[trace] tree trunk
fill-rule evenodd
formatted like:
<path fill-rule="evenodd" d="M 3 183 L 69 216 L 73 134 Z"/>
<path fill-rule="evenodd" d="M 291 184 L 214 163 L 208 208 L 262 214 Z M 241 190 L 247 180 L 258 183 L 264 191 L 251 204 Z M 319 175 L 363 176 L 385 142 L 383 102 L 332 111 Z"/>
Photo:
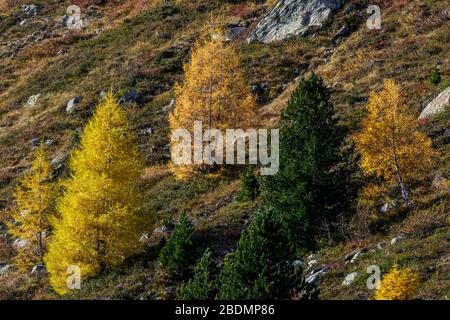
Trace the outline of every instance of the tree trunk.
<path fill-rule="evenodd" d="M 412 203 L 409 197 L 409 193 L 406 185 L 404 182 L 402 175 L 400 166 L 398 162 L 397 151 L 396 137 L 395 132 L 395 128 L 393 131 L 392 143 L 393 149 L 393 154 L 395 169 L 396 167 L 397 180 L 400 186 L 402 197 L 406 203 L 408 205 L 412 205 Z"/>

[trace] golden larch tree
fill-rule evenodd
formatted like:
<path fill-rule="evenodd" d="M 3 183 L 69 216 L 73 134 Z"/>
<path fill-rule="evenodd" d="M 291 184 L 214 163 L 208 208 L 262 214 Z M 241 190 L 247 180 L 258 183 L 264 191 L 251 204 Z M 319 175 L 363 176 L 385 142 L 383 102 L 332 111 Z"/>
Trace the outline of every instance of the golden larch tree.
<path fill-rule="evenodd" d="M 393 266 L 386 276 L 381 280 L 380 286 L 377 290 L 375 294 L 375 300 L 406 300 L 411 299 L 418 286 L 420 283 L 420 276 L 408 268 L 404 269 L 400 269 L 396 266 Z"/>
<path fill-rule="evenodd" d="M 137 184 L 143 168 L 143 162 L 137 148 L 126 117 L 113 96 L 110 92 L 96 110 L 94 116 L 87 125 L 82 136 L 79 149 L 73 152 L 70 162 L 71 176 L 63 185 L 64 193 L 57 206 L 60 217 L 53 221 L 54 235 L 45 258 L 47 269 L 50 274 L 50 281 L 57 293 L 64 294 L 67 290 L 67 267 L 72 266 L 79 266 L 83 278 L 90 277 L 107 268 L 117 265 L 127 257 L 140 251 L 139 239 L 142 234 L 144 219 L 142 215 L 140 197 Z"/>
<path fill-rule="evenodd" d="M 393 80 L 386 80 L 383 89 L 378 93 L 372 92 L 367 106 L 368 114 L 363 121 L 362 131 L 354 136 L 356 146 L 362 157 L 361 166 L 366 173 L 374 174 L 388 181 L 396 179 L 400 187 L 402 196 L 406 203 L 411 203 L 407 182 L 412 177 L 429 169 L 432 163 L 433 150 L 431 140 L 424 134 L 417 130 L 417 123 L 414 117 L 407 111 L 407 107 L 398 87 Z"/>
<path fill-rule="evenodd" d="M 11 214 L 12 223 L 7 226 L 10 234 L 21 241 L 22 245 L 18 246 L 18 253 L 15 258 L 15 262 L 19 269 L 23 271 L 29 270 L 34 264 L 43 264 L 43 259 L 47 246 L 47 234 L 51 227 L 49 219 L 53 212 L 54 186 L 50 179 L 50 175 L 52 170 L 51 165 L 46 159 L 46 155 L 43 144 L 34 151 L 34 159 L 32 163 L 31 168 L 24 176 L 18 185 L 14 194 L 14 198 L 16 206 Z"/>
<path fill-rule="evenodd" d="M 185 78 L 183 83 L 175 86 L 176 103 L 173 111 L 169 116 L 169 121 L 171 132 L 177 129 L 186 129 L 193 135 L 194 121 L 202 121 L 203 130 L 212 129 L 223 130 L 229 128 L 242 128 L 250 126 L 255 116 L 255 98 L 250 89 L 240 68 L 240 56 L 232 46 L 226 43 L 226 38 L 223 31 L 211 24 L 196 43 L 193 48 L 190 60 L 184 67 Z M 198 165 L 193 166 L 171 165 L 172 170 L 177 177 L 181 178 L 192 173 L 202 166 Z"/>

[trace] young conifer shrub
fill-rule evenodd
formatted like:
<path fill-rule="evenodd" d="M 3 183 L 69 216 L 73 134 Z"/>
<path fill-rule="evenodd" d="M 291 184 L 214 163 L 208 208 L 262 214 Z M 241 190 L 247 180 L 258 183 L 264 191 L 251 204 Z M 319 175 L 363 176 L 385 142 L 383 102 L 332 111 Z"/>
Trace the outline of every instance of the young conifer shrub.
<path fill-rule="evenodd" d="M 185 214 L 183 214 L 173 232 L 165 244 L 160 253 L 158 260 L 159 263 L 169 274 L 174 275 L 179 272 L 188 265 L 191 260 L 193 247 L 193 242 L 194 228 L 191 222 Z"/>
<path fill-rule="evenodd" d="M 259 194 L 260 190 L 259 189 L 259 182 L 254 172 L 252 167 L 249 167 L 243 175 L 241 179 L 241 190 L 240 195 L 241 199 L 246 200 L 255 200 Z"/>
<path fill-rule="evenodd" d="M 214 260 L 212 251 L 208 248 L 203 255 L 195 267 L 193 276 L 189 281 L 181 286 L 180 287 L 177 292 L 177 299 L 182 300 L 209 300 L 214 299 L 217 292 L 217 268 L 216 263 Z"/>
<path fill-rule="evenodd" d="M 441 74 L 440 69 L 436 66 L 434 66 L 429 77 L 428 78 L 429 83 L 432 85 L 438 85 L 441 81 Z"/>
<path fill-rule="evenodd" d="M 291 291 L 295 284 L 295 272 L 293 267 L 294 247 L 282 220 L 278 214 L 272 210 L 261 209 L 256 213 L 253 220 L 248 228 L 241 236 L 236 251 L 227 255 L 219 279 L 219 288 L 218 298 L 224 300 L 251 299 L 259 300 L 274 299 L 283 299 L 289 297 Z"/>

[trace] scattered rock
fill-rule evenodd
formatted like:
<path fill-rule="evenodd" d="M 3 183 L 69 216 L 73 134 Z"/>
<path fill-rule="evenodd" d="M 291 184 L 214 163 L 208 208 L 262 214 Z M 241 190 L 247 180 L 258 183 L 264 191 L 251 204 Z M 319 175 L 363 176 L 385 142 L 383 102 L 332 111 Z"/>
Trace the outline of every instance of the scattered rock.
<path fill-rule="evenodd" d="M 233 26 L 235 27 L 231 27 L 228 32 L 228 37 L 233 40 L 237 38 L 247 30 L 247 28 L 239 26 Z"/>
<path fill-rule="evenodd" d="M 152 129 L 151 127 L 147 127 L 147 128 L 140 129 L 137 134 L 141 136 L 152 135 L 153 131 L 152 133 Z"/>
<path fill-rule="evenodd" d="M 67 23 L 69 16 L 66 14 L 62 16 L 58 19 L 57 23 L 59 26 L 63 26 L 67 25 Z"/>
<path fill-rule="evenodd" d="M 300 276 L 305 268 L 305 264 L 300 260 L 295 260 L 292 265 L 293 265 L 294 271 L 296 274 L 300 274 Z"/>
<path fill-rule="evenodd" d="M 21 10 L 22 8 L 22 12 L 28 15 L 36 15 L 38 12 L 38 6 L 34 4 L 31 4 L 27 5 L 22 5 Z"/>
<path fill-rule="evenodd" d="M 350 263 L 355 263 L 358 258 L 363 255 L 364 255 L 364 252 L 360 251 L 358 252 L 354 255 L 350 261 Z"/>
<path fill-rule="evenodd" d="M 449 86 L 442 92 L 431 102 L 427 105 L 421 113 L 419 117 L 419 119 L 423 119 L 428 118 L 445 110 L 446 107 L 450 105 L 450 86 Z"/>
<path fill-rule="evenodd" d="M 149 239 L 149 234 L 147 233 L 143 233 L 140 238 L 139 241 L 141 243 L 146 243 Z"/>
<path fill-rule="evenodd" d="M 15 247 L 17 249 L 22 249 L 27 247 L 29 243 L 29 241 L 25 239 L 16 239 L 13 243 L 13 247 Z"/>
<path fill-rule="evenodd" d="M 176 294 L 176 287 L 174 286 L 169 286 L 165 288 L 165 292 L 167 296 L 172 297 L 174 297 Z"/>
<path fill-rule="evenodd" d="M 319 268 L 314 268 L 309 274 L 309 275 L 305 277 L 305 283 L 309 285 L 316 285 L 321 276 L 329 272 L 329 268 L 325 267 L 317 267 Z"/>
<path fill-rule="evenodd" d="M 52 165 L 55 170 L 62 166 L 67 159 L 68 158 L 68 154 L 66 153 L 61 153 L 57 155 L 51 162 Z"/>
<path fill-rule="evenodd" d="M 317 260 L 312 260 L 308 262 L 308 267 L 310 267 L 310 268 L 315 265 L 319 264 L 319 261 Z"/>
<path fill-rule="evenodd" d="M 30 142 L 30 143 L 32 147 L 36 147 L 40 145 L 41 139 L 39 138 L 33 138 Z"/>
<path fill-rule="evenodd" d="M 402 236 L 398 236 L 394 238 L 393 238 L 390 243 L 392 244 L 390 245 L 393 245 L 398 244 L 402 239 L 403 241 L 403 237 Z"/>
<path fill-rule="evenodd" d="M 175 104 L 175 99 L 171 99 L 170 103 L 162 109 L 165 112 L 170 112 L 172 111 Z"/>
<path fill-rule="evenodd" d="M 166 226 L 163 226 L 159 227 L 155 229 L 154 228 L 153 234 L 169 234 L 171 232 L 170 228 L 169 228 Z"/>
<path fill-rule="evenodd" d="M 7 265 L 0 265 L 0 276 L 3 275 L 4 275 L 12 271 L 13 265 L 9 264 L 5 264 Z"/>
<path fill-rule="evenodd" d="M 345 37 L 345 36 L 349 35 L 350 31 L 350 30 L 347 25 L 345 25 L 336 33 L 335 38 Z"/>
<path fill-rule="evenodd" d="M 450 263 L 450 256 L 442 258 L 438 261 L 437 266 L 439 267 L 444 266 L 448 266 Z"/>
<path fill-rule="evenodd" d="M 443 176 L 442 172 L 438 172 L 434 177 L 432 184 L 432 186 L 436 191 L 444 193 L 446 192 L 450 192 L 450 184 L 449 184 L 447 179 Z"/>
<path fill-rule="evenodd" d="M 119 104 L 121 105 L 125 105 L 131 103 L 140 103 L 141 99 L 141 96 L 135 89 L 128 91 L 123 97 L 119 99 Z"/>
<path fill-rule="evenodd" d="M 317 255 L 313 253 L 314 254 L 310 254 L 307 258 L 307 261 L 317 260 Z"/>
<path fill-rule="evenodd" d="M 356 10 L 356 5 L 354 3 L 350 3 L 352 4 L 348 5 L 344 12 L 345 14 L 349 14 Z"/>
<path fill-rule="evenodd" d="M 368 251 L 368 248 L 366 247 L 363 248 L 354 250 L 349 253 L 345 255 L 344 260 L 344 261 L 353 263 L 356 259 L 357 258 L 362 255 Z"/>
<path fill-rule="evenodd" d="M 380 250 L 383 250 L 385 247 L 387 243 L 385 242 L 379 242 L 378 244 L 377 242 L 376 248 Z"/>
<path fill-rule="evenodd" d="M 33 95 L 28 98 L 26 105 L 30 108 L 34 107 L 34 106 L 36 103 L 40 96 L 40 94 L 35 94 L 37 95 Z"/>
<path fill-rule="evenodd" d="M 40 265 L 36 265 L 32 268 L 31 273 L 32 274 L 41 274 L 46 272 L 46 269 L 44 265 L 38 264 Z"/>
<path fill-rule="evenodd" d="M 354 272 L 346 276 L 343 282 L 342 283 L 343 286 L 348 286 L 353 283 L 353 282 L 356 278 L 358 274 L 357 272 Z"/>
<path fill-rule="evenodd" d="M 82 97 L 80 96 L 76 96 L 68 101 L 66 108 L 66 112 L 70 114 L 75 110 L 77 104 L 82 101 Z"/>
<path fill-rule="evenodd" d="M 385 205 L 384 203 L 380 209 L 381 212 L 384 213 L 388 212 L 391 208 L 392 210 L 392 205 L 389 203 L 385 203 Z"/>
<path fill-rule="evenodd" d="M 301 36 L 306 34 L 310 28 L 320 28 L 325 21 L 338 9 L 343 5 L 342 0 L 312 0 L 308 1 L 288 0 L 281 0 L 273 9 L 266 14 L 250 34 L 247 40 L 249 43 L 255 41 L 266 43 L 289 38 L 293 36 Z"/>
<path fill-rule="evenodd" d="M 44 143 L 45 145 L 50 146 L 54 144 L 56 142 L 52 139 L 47 139 Z"/>

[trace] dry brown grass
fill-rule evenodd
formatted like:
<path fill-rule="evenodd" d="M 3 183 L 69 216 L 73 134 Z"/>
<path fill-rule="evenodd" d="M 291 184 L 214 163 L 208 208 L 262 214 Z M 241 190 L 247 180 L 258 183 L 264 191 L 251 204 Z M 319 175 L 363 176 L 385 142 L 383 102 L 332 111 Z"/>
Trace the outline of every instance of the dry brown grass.
<path fill-rule="evenodd" d="M 0 239 L 0 262 L 5 261 L 10 261 L 13 257 L 15 255 L 15 251 L 13 247 L 5 240 L 4 239 Z"/>
<path fill-rule="evenodd" d="M 417 210 L 413 212 L 400 224 L 396 226 L 392 229 L 396 233 L 401 233 L 410 236 L 421 237 L 425 237 L 432 234 L 436 229 L 441 227 L 450 226 L 449 214 L 448 209 L 448 203 L 444 200 L 439 203 L 429 208 L 422 210 Z"/>
<path fill-rule="evenodd" d="M 260 108 L 257 115 L 259 120 L 260 125 L 264 125 L 272 127 L 278 124 L 282 110 L 286 107 L 292 93 L 297 85 L 297 81 L 289 84 L 285 91 L 270 103 Z"/>
<path fill-rule="evenodd" d="M 170 172 L 166 165 L 162 166 L 152 166 L 145 169 L 142 178 L 143 181 L 151 183 L 155 183 L 159 181 L 163 178 L 170 174 Z"/>

